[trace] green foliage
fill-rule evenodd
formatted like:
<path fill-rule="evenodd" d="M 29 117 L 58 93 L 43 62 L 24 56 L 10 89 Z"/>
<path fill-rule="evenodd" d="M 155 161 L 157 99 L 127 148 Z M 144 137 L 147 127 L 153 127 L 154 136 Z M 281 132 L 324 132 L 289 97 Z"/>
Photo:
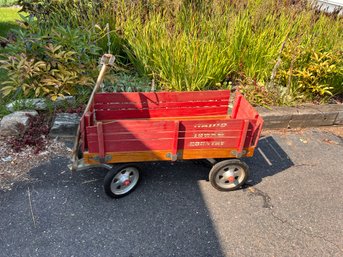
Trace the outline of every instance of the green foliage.
<path fill-rule="evenodd" d="M 87 86 L 92 82 L 90 78 L 86 76 L 82 76 L 82 71 L 79 66 L 75 63 L 75 52 L 67 51 L 61 51 L 61 46 L 55 47 L 51 44 L 46 47 L 45 53 L 48 60 L 44 61 L 37 60 L 33 58 L 31 59 L 24 54 L 16 57 L 10 57 L 6 60 L 0 62 L 2 67 L 8 71 L 9 79 L 1 84 L 5 85 L 1 90 L 4 96 L 17 92 L 23 93 L 24 97 L 36 97 L 48 95 L 52 100 L 56 100 L 58 96 L 71 95 L 75 86 Z"/>
<path fill-rule="evenodd" d="M 28 27 L 24 30 L 17 31 L 16 35 L 17 39 L 14 43 L 8 45 L 4 54 L 5 59 L 0 62 L 1 68 L 7 70 L 8 74 L 8 79 L 2 83 L 1 93 L 5 96 L 12 94 L 21 95 L 25 97 L 32 97 L 49 96 L 53 101 L 59 96 L 75 94 L 77 86 L 87 86 L 92 85 L 97 74 L 96 63 L 97 58 L 101 49 L 93 43 L 100 34 L 94 32 L 89 33 L 80 29 L 75 29 L 65 28 L 61 26 L 54 27 L 49 34 L 43 34 L 41 29 L 33 24 L 33 27 Z"/>
<path fill-rule="evenodd" d="M 0 6 L 11 6 L 17 3 L 17 1 L 15 0 L 0 0 Z"/>
<path fill-rule="evenodd" d="M 103 89 L 106 92 L 147 92 L 151 91 L 151 86 L 150 81 L 148 78 L 139 76 L 138 74 L 126 73 L 122 72 L 112 76 L 109 80 L 105 85 Z"/>
<path fill-rule="evenodd" d="M 343 93 L 343 51 L 333 51 L 317 50 L 300 46 L 293 46 L 290 41 L 289 46 L 282 52 L 282 64 L 277 75 L 278 82 L 286 89 L 288 98 L 293 97 L 293 98 L 301 101 L 310 100 L 324 100 L 335 94 Z"/>
<path fill-rule="evenodd" d="M 278 99 L 278 95 L 274 92 L 267 89 L 266 86 L 261 83 L 257 82 L 257 81 L 243 75 L 242 74 L 242 79 L 237 80 L 239 90 L 243 93 L 246 99 L 251 103 L 256 106 L 262 106 L 268 108 L 273 105 L 277 105 L 279 104 Z"/>
<path fill-rule="evenodd" d="M 18 25 L 16 24 L 16 20 L 21 18 L 20 17 L 18 13 L 18 11 L 21 9 L 14 7 L 7 7 L 5 8 L 0 8 L 0 37 L 6 37 L 9 31 L 12 29 L 18 28 Z M 1 42 L 1 38 L 0 40 Z"/>
<path fill-rule="evenodd" d="M 0 101 L 0 118 L 1 118 L 6 115 L 10 113 L 7 109 L 5 104 L 1 99 Z"/>
<path fill-rule="evenodd" d="M 154 79 L 158 90 L 197 90 L 225 88 L 238 84 L 249 100 L 258 105 L 285 104 L 295 104 L 304 100 L 323 99 L 342 92 L 342 65 L 343 33 L 342 17 L 333 15 L 322 14 L 310 8 L 309 1 L 239 0 L 168 0 L 129 0 L 125 1 L 97 0 L 20 0 L 23 10 L 29 13 L 37 22 L 24 21 L 31 27 L 24 42 L 17 41 L 14 47 L 24 50 L 11 55 L 19 59 L 20 54 L 24 53 L 28 61 L 34 59 L 33 65 L 41 61 L 51 65 L 46 50 L 49 43 L 55 48 L 61 46 L 58 50 L 67 53 L 74 53 L 67 62 L 69 71 L 76 71 L 77 75 L 93 78 L 95 59 L 102 52 L 110 50 L 127 70 L 131 68 L 138 73 L 140 78 L 131 80 L 130 75 L 124 74 L 114 79 L 110 90 L 146 90 L 140 83 L 141 78 Z M 66 88 L 50 78 L 51 84 L 56 84 L 61 88 Z M 109 35 L 104 27 L 109 23 Z M 136 89 L 131 83 L 137 83 Z"/>
<path fill-rule="evenodd" d="M 139 22 L 135 17 L 124 24 L 125 35 L 131 48 L 128 51 L 128 55 L 140 74 L 152 76 L 159 84 L 161 89 L 168 90 L 188 91 L 195 90 L 202 90 L 215 87 L 215 84 L 222 81 L 231 70 L 233 65 L 230 59 L 230 49 L 228 43 L 230 33 L 230 27 L 226 26 L 223 30 L 217 31 L 213 28 L 218 24 L 224 22 L 216 19 L 208 20 L 204 15 L 190 11 L 182 10 L 173 20 L 161 14 L 156 14 L 151 17 L 149 21 L 144 24 Z"/>
<path fill-rule="evenodd" d="M 217 88 L 218 83 L 229 80 L 237 84 L 243 81 L 256 81 L 255 85 L 246 84 L 245 93 L 249 87 L 252 92 L 259 91 L 264 96 L 257 99 L 251 98 L 255 103 L 264 105 L 263 101 L 278 102 L 277 98 L 288 92 L 283 89 L 284 85 L 275 84 L 272 88 L 263 85 L 268 85 L 276 62 L 280 54 L 280 49 L 285 42 L 289 40 L 301 43 L 306 49 L 310 48 L 317 52 L 321 49 L 325 49 L 335 51 L 342 46 L 343 38 L 341 18 L 318 14 L 302 1 L 292 5 L 286 2 L 264 1 L 185 1 L 183 5 L 181 1 L 147 1 L 143 3 L 137 2 L 132 9 L 132 3 L 123 3 L 117 7 L 116 20 L 117 30 L 124 32 L 123 36 L 127 41 L 126 49 L 127 55 L 137 71 L 142 75 L 153 77 L 163 90 L 200 90 Z M 326 74 L 328 80 L 332 81 L 333 72 Z M 269 101 L 265 97 L 271 98 Z"/>

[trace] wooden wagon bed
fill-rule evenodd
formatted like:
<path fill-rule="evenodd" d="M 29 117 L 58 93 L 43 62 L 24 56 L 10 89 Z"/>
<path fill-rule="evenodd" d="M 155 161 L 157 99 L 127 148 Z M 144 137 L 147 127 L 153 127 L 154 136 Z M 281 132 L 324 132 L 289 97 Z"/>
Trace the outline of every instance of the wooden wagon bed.
<path fill-rule="evenodd" d="M 233 109 L 229 110 L 230 91 L 224 90 L 216 91 L 184 92 L 115 93 L 96 93 L 88 111 L 82 116 L 80 124 L 82 152 L 85 164 L 134 162 L 187 159 L 220 158 L 232 158 L 246 156 L 252 156 L 262 128 L 263 120 L 259 115 L 240 93 L 236 93 Z"/>

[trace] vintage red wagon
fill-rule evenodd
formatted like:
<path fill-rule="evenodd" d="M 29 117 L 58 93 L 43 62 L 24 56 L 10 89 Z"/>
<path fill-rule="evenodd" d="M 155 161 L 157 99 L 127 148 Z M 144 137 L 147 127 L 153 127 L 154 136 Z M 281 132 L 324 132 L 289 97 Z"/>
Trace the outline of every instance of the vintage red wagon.
<path fill-rule="evenodd" d="M 76 168 L 81 169 L 96 166 L 101 166 L 109 169 L 104 181 L 105 192 L 112 197 L 119 197 L 127 194 L 135 188 L 140 177 L 139 169 L 134 163 L 152 161 L 169 161 L 203 159 L 208 160 L 213 166 L 209 174 L 209 180 L 216 189 L 226 191 L 234 190 L 244 184 L 248 176 L 248 166 L 237 158 L 246 157 L 251 157 L 257 144 L 263 124 L 263 120 L 257 112 L 239 92 L 237 92 L 232 110 L 229 109 L 230 90 L 217 90 L 216 91 L 176 92 L 94 93 L 91 98 L 89 106 L 83 115 L 80 122 L 80 135 L 77 139 L 83 158 L 76 162 Z"/>

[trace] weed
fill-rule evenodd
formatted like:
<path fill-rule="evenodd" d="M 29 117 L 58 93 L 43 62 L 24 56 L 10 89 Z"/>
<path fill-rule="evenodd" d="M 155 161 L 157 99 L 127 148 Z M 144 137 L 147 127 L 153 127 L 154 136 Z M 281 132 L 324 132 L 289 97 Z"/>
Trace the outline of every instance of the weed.
<path fill-rule="evenodd" d="M 44 116 L 36 116 L 28 115 L 29 120 L 29 124 L 27 128 L 26 128 L 21 124 L 18 125 L 18 131 L 20 132 L 18 136 L 13 137 L 8 140 L 8 144 L 17 152 L 21 152 L 20 151 L 27 146 L 34 147 L 34 154 L 37 154 L 44 149 L 45 145 L 45 138 L 49 132 L 49 127 Z"/>

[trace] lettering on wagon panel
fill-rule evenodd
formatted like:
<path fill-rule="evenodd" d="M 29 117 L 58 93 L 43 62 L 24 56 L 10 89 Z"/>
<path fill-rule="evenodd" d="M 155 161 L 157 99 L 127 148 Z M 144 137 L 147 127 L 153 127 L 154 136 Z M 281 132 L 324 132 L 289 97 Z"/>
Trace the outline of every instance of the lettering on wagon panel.
<path fill-rule="evenodd" d="M 210 146 L 224 146 L 225 142 L 223 141 L 217 141 L 209 142 L 197 141 L 193 141 L 189 143 L 190 148 L 191 147 L 195 147 Z"/>
<path fill-rule="evenodd" d="M 194 133 L 193 136 L 195 138 L 203 138 L 218 137 L 224 137 L 224 133 L 220 132 L 216 133 Z"/>
<path fill-rule="evenodd" d="M 226 123 L 212 123 L 208 124 L 198 124 L 194 125 L 194 128 L 222 128 L 227 127 L 228 124 Z"/>

